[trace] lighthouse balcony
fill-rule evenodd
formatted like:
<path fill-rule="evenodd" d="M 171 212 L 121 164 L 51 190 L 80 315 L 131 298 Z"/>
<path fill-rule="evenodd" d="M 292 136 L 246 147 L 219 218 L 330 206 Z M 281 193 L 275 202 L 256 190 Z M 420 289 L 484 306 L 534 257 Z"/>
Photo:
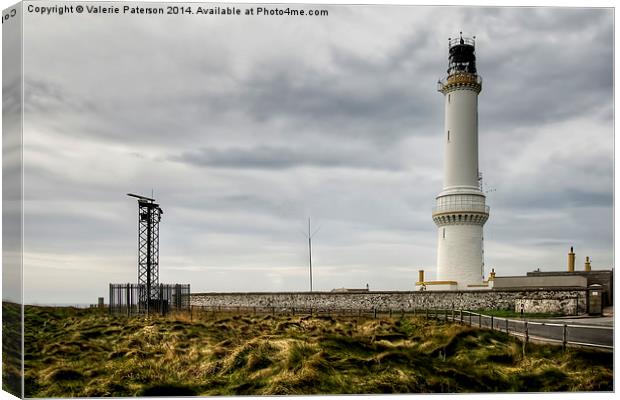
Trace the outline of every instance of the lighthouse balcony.
<path fill-rule="evenodd" d="M 459 204 L 447 204 L 435 206 L 432 211 L 434 217 L 437 214 L 453 213 L 464 212 L 474 212 L 486 214 L 489 214 L 490 208 L 489 206 L 483 204 L 469 203 L 463 203 Z"/>
<path fill-rule="evenodd" d="M 460 224 L 471 225 L 484 225 L 487 220 L 488 220 L 490 208 L 483 203 L 477 202 L 462 202 L 454 203 L 439 204 L 435 207 L 433 209 L 432 217 L 437 226 L 456 225 Z"/>
<path fill-rule="evenodd" d="M 451 74 L 447 77 L 438 81 L 437 84 L 437 90 L 445 94 L 449 91 L 460 89 L 470 89 L 480 93 L 482 86 L 482 77 L 476 73 L 464 72 L 459 71 Z"/>
<path fill-rule="evenodd" d="M 478 225 L 483 226 L 489 218 L 489 210 L 488 206 L 485 206 L 487 212 L 470 211 L 472 210 L 464 211 L 452 211 L 436 213 L 434 212 L 432 217 L 437 227 L 440 227 L 448 225 Z"/>
<path fill-rule="evenodd" d="M 458 38 L 449 38 L 449 48 L 452 48 L 461 45 L 461 46 L 465 45 L 473 47 L 475 46 L 475 36 L 471 38 L 459 36 Z"/>

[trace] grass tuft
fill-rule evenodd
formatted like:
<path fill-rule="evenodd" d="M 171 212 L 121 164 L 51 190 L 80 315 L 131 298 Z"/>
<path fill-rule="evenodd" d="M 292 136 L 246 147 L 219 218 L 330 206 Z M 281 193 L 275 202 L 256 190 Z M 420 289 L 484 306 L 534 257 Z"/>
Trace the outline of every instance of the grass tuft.
<path fill-rule="evenodd" d="M 51 372 L 46 378 L 47 381 L 54 382 L 69 381 L 78 380 L 83 377 L 82 373 L 73 369 L 64 368 L 62 369 L 58 369 Z"/>
<path fill-rule="evenodd" d="M 150 386 L 144 387 L 139 393 L 138 391 L 138 396 L 194 396 L 198 395 L 198 390 L 190 386 L 171 383 L 169 384 L 157 384 Z"/>

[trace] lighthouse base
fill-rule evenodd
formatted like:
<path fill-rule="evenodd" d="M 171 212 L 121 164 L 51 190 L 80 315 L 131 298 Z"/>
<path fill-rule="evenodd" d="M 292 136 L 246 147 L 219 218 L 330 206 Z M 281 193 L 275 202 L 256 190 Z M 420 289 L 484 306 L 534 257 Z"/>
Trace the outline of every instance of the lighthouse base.
<path fill-rule="evenodd" d="M 481 224 L 457 223 L 446 225 L 438 227 L 438 234 L 437 273 L 437 281 L 450 281 L 457 282 L 457 290 L 470 290 L 469 285 L 483 285 L 483 228 Z"/>

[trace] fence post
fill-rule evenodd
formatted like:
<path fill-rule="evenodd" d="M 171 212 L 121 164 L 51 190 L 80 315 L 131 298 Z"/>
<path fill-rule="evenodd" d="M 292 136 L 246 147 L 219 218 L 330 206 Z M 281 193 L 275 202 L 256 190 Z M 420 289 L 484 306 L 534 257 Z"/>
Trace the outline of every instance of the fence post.
<path fill-rule="evenodd" d="M 491 330 L 494 330 L 494 318 L 491 314 Z"/>
<path fill-rule="evenodd" d="M 389 318 L 392 318 L 392 310 L 390 307 L 389 312 Z"/>
<path fill-rule="evenodd" d="M 415 317 L 416 313 L 416 309 L 414 306 L 413 310 L 413 314 Z"/>
<path fill-rule="evenodd" d="M 473 325 L 472 324 L 472 315 L 471 311 L 468 311 L 469 315 L 469 326 Z"/>
<path fill-rule="evenodd" d="M 451 320 L 453 323 L 455 319 L 454 316 L 454 308 L 452 308 L 451 315 Z"/>
<path fill-rule="evenodd" d="M 160 284 L 159 287 L 159 295 L 158 299 L 159 303 L 159 309 L 160 315 L 164 315 L 163 296 L 163 284 Z"/>
<path fill-rule="evenodd" d="M 529 322 L 525 321 L 525 340 L 527 344 L 529 341 L 529 336 L 528 323 Z"/>
<path fill-rule="evenodd" d="M 130 309 L 131 311 L 130 302 L 130 296 L 131 284 L 128 283 L 127 286 L 126 296 L 127 310 L 127 316 L 130 316 Z M 148 300 L 147 302 L 147 316 L 148 314 Z"/>
<path fill-rule="evenodd" d="M 376 320 L 377 316 L 377 310 L 378 309 L 374 308 L 374 317 Z"/>
<path fill-rule="evenodd" d="M 425 311 L 426 316 L 425 314 L 426 319 L 428 319 L 429 315 L 429 313 L 428 306 Z"/>
<path fill-rule="evenodd" d="M 403 319 L 405 315 L 405 313 L 404 309 L 401 309 L 401 314 Z"/>
<path fill-rule="evenodd" d="M 505 324 L 506 332 L 508 335 L 509 331 L 509 323 L 507 318 L 505 320 Z"/>
<path fill-rule="evenodd" d="M 563 349 L 565 349 L 567 344 L 567 326 L 566 322 L 563 326 L 563 340 L 562 345 Z"/>
<path fill-rule="evenodd" d="M 478 315 L 479 319 L 478 317 L 479 321 L 479 326 L 481 329 L 482 325 L 482 318 L 481 314 Z"/>
<path fill-rule="evenodd" d="M 461 310 L 463 309 L 459 310 L 460 316 L 460 323 L 462 326 L 463 322 L 463 310 Z"/>

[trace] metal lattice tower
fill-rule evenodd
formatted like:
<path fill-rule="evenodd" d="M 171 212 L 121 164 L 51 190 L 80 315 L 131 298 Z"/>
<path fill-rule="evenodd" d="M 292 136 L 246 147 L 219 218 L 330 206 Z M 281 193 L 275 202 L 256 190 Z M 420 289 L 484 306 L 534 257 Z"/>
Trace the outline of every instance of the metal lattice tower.
<path fill-rule="evenodd" d="M 139 302 L 149 311 L 151 302 L 158 299 L 159 271 L 159 224 L 163 211 L 154 199 L 134 194 L 127 195 L 138 199 L 138 285 L 142 288 L 139 292 Z"/>

